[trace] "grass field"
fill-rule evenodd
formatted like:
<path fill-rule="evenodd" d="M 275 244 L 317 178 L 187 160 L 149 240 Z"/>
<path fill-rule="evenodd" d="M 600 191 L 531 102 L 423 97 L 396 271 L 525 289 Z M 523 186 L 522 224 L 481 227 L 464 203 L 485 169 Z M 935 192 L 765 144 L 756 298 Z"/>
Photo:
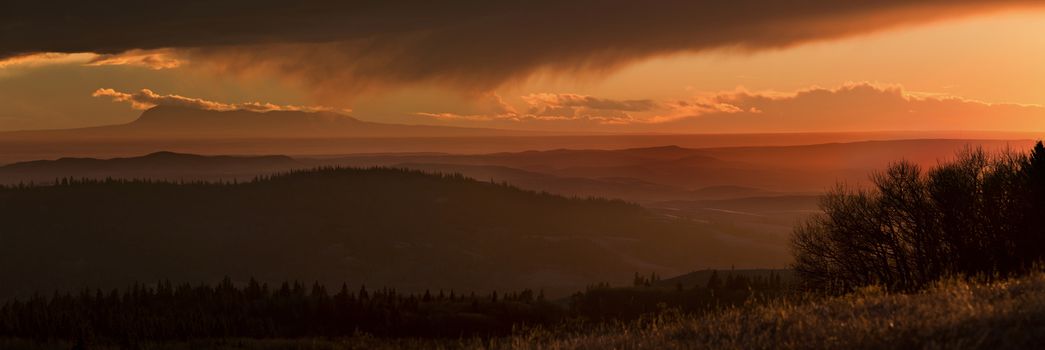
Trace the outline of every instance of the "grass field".
<path fill-rule="evenodd" d="M 805 300 L 776 301 L 763 305 L 749 305 L 703 316 L 686 316 L 669 310 L 634 321 L 593 325 L 580 322 L 564 324 L 557 327 L 519 330 L 511 337 L 488 339 L 383 339 L 366 336 L 332 339 L 239 339 L 197 340 L 178 343 L 136 344 L 139 349 L 190 349 L 207 348 L 230 349 L 254 348 L 263 349 L 384 349 L 403 348 L 428 349 L 479 348 L 501 349 L 516 348 L 553 349 L 872 349 L 890 348 L 955 349 L 1045 349 L 1045 273 L 1036 273 L 1026 277 L 991 283 L 978 283 L 955 280 L 946 281 L 918 294 L 889 294 L 875 288 L 868 288 L 846 296 Z M 0 349 L 70 349 L 75 343 L 35 343 L 23 340 L 9 339 L 0 341 Z M 123 348 L 119 345 L 89 344 L 88 349 Z"/>

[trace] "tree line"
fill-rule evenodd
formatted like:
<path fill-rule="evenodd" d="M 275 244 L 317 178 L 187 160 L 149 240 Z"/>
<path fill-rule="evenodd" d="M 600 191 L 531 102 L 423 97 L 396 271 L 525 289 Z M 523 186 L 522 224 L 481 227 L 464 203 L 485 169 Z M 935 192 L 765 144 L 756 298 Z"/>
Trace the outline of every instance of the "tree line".
<path fill-rule="evenodd" d="M 728 271 L 721 275 L 715 270 L 704 283 L 687 286 L 678 281 L 662 280 L 655 272 L 649 276 L 635 275 L 633 286 L 625 288 L 615 288 L 605 284 L 590 285 L 585 291 L 574 294 L 570 300 L 570 309 L 573 315 L 597 321 L 632 319 L 648 314 L 670 309 L 688 314 L 700 314 L 728 307 L 742 305 L 751 301 L 782 297 L 790 294 L 793 290 L 793 286 L 783 281 L 779 274 L 772 271 L 764 275 L 746 276 Z"/>
<path fill-rule="evenodd" d="M 36 294 L 24 300 L 12 300 L 0 305 L 0 337 L 13 337 L 39 341 L 60 340 L 92 344 L 122 344 L 128 346 L 145 342 L 176 341 L 205 338 L 285 338 L 350 336 L 360 334 L 387 337 L 449 338 L 479 336 L 504 336 L 521 327 L 572 324 L 637 318 L 646 313 L 671 309 L 686 313 L 702 313 L 747 302 L 752 299 L 780 296 L 790 289 L 773 275 L 752 277 L 729 274 L 723 279 L 715 273 L 706 286 L 698 285 L 689 287 L 657 285 L 613 288 L 603 283 L 590 286 L 586 290 L 557 301 L 546 298 L 543 291 L 526 289 L 512 292 L 460 293 L 453 290 L 426 291 L 422 293 L 401 293 L 389 288 L 370 290 L 364 285 L 355 290 L 344 283 L 334 291 L 319 283 L 286 282 L 271 286 L 253 279 L 245 283 L 235 283 L 227 277 L 216 285 L 160 282 L 149 285 L 137 283 L 127 288 L 107 291 L 87 289 L 74 293 L 55 293 L 50 296 Z"/>
<path fill-rule="evenodd" d="M 123 290 L 84 290 L 78 293 L 56 294 L 50 297 L 37 295 L 25 300 L 13 300 L 0 307 L 0 335 L 40 340 L 54 339 L 130 343 L 149 341 L 237 337 L 264 338 L 291 338 L 313 336 L 347 336 L 359 333 L 392 337 L 449 337 L 506 335 L 516 326 L 548 323 L 561 318 L 565 311 L 546 300 L 542 291 L 525 290 L 505 293 L 459 294 L 452 291 L 426 292 L 422 294 L 400 294 L 394 289 L 367 290 L 365 286 L 351 290 L 346 284 L 331 292 L 318 282 L 310 286 L 297 282 L 286 282 L 273 287 L 253 280 L 240 287 L 226 279 L 214 286 L 182 284 L 177 285 L 164 281 L 148 286 L 137 284 Z"/>

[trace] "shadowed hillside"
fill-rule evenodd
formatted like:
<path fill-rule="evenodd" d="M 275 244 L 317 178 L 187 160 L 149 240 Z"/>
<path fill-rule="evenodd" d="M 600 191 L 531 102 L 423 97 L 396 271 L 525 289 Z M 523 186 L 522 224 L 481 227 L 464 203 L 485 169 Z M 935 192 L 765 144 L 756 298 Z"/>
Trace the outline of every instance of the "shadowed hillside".
<path fill-rule="evenodd" d="M 405 167 L 431 171 L 460 173 L 481 180 L 507 181 L 528 189 L 572 195 L 622 198 L 634 201 L 697 200 L 737 198 L 802 193 L 819 193 L 839 181 L 866 182 L 866 173 L 886 167 L 892 160 L 903 159 L 927 167 L 953 158 L 956 152 L 966 146 L 981 147 L 987 150 L 1020 149 L 1030 145 L 1031 141 L 979 140 L 897 140 L 797 146 L 713 148 L 686 148 L 674 146 L 609 150 L 562 149 L 557 150 L 480 154 L 405 153 L 363 154 L 327 157 L 294 157 L 300 168 L 331 165 L 360 167 L 379 166 Z M 35 180 L 26 169 L 46 169 L 46 179 L 62 176 L 90 177 L 101 168 L 112 169 L 100 172 L 120 178 L 148 177 L 165 178 L 134 167 L 136 160 L 141 168 L 158 165 L 162 159 L 147 158 L 158 162 L 146 163 L 137 156 L 108 162 L 64 159 L 54 163 L 38 162 L 0 167 L 0 183 Z M 176 174 L 184 172 L 208 172 L 207 168 L 186 167 L 181 159 L 168 159 L 162 166 Z M 253 175 L 288 169 L 291 163 L 260 166 Z M 225 160 L 243 163 L 248 159 L 232 158 Z M 218 175 L 198 178 L 213 179 L 222 177 Z M 252 162 L 267 163 L 263 157 Z M 216 158 L 211 163 L 221 163 L 223 158 Z"/>
<path fill-rule="evenodd" d="M 441 152 L 463 154 L 487 154 L 495 152 L 523 152 L 528 150 L 579 149 L 610 150 L 678 145 L 685 148 L 706 148 L 741 147 L 756 148 L 876 140 L 943 139 L 978 140 L 1027 140 L 1039 137 L 1037 132 L 887 132 L 736 134 L 538 134 L 534 132 L 375 123 L 358 120 L 313 129 L 314 133 L 299 134 L 304 127 L 289 128 L 286 133 L 276 129 L 275 135 L 259 136 L 270 132 L 228 132 L 226 137 L 212 138 L 222 132 L 213 131 L 227 129 L 206 121 L 197 124 L 189 131 L 166 132 L 160 127 L 157 134 L 150 134 L 149 127 L 135 126 L 135 121 L 127 124 L 76 129 L 0 132 L 0 164 L 31 160 L 65 157 L 131 157 L 161 150 L 198 154 L 282 154 L 294 156 L 427 152 Z M 349 129 L 368 126 L 378 127 L 373 134 L 356 135 Z M 220 117 L 223 113 L 202 111 L 205 115 Z M 275 116 L 293 112 L 269 112 Z M 254 117 L 268 115 L 263 113 L 247 114 Z M 417 163 L 435 163 L 418 159 Z M 232 128 L 249 128 L 242 125 Z"/>
<path fill-rule="evenodd" d="M 55 186 L 8 188 L 0 191 L 0 220 L 5 228 L 0 238 L 0 284 L 3 296 L 23 295 L 38 291 L 96 286 L 105 288 L 166 278 L 176 281 L 215 281 L 226 275 L 238 280 L 253 276 L 269 281 L 292 279 L 326 282 L 356 281 L 370 285 L 396 287 L 406 291 L 428 288 L 487 290 L 499 288 L 542 288 L 551 293 L 568 292 L 599 281 L 624 282 L 629 273 L 642 270 L 671 275 L 702 266 L 782 266 L 788 260 L 783 248 L 762 250 L 722 237 L 732 236 L 711 226 L 669 219 L 620 201 L 572 199 L 452 176 L 388 169 L 327 169 L 291 173 L 238 184 L 173 183 L 146 181 L 62 181 Z"/>

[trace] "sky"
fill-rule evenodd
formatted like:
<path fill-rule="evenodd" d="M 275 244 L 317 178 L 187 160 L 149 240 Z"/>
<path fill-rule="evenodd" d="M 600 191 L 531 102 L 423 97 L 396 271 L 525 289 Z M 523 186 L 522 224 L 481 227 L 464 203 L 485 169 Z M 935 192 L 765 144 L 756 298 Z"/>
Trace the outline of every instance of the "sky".
<path fill-rule="evenodd" d="M 267 1 L 183 2 L 156 5 L 122 1 L 104 5 L 72 3 L 57 10 L 40 4 L 14 4 L 0 19 L 0 131 L 71 128 L 128 123 L 152 105 L 177 105 L 203 109 L 294 110 L 341 113 L 366 121 L 566 132 L 707 133 L 946 130 L 1045 131 L 1045 19 L 1045 3 L 1038 1 L 820 1 L 785 2 L 765 0 L 636 2 L 619 0 L 537 1 L 392 1 L 310 2 L 292 6 Z"/>

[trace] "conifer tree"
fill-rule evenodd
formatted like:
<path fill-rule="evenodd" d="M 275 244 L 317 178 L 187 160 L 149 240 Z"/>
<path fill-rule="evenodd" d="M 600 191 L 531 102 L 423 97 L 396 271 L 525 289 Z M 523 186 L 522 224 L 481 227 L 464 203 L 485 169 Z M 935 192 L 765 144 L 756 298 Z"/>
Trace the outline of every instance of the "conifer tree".
<path fill-rule="evenodd" d="M 708 280 L 707 284 L 707 288 L 712 289 L 717 289 L 721 288 L 723 283 L 717 272 L 717 270 L 712 270 L 712 272 Z"/>

